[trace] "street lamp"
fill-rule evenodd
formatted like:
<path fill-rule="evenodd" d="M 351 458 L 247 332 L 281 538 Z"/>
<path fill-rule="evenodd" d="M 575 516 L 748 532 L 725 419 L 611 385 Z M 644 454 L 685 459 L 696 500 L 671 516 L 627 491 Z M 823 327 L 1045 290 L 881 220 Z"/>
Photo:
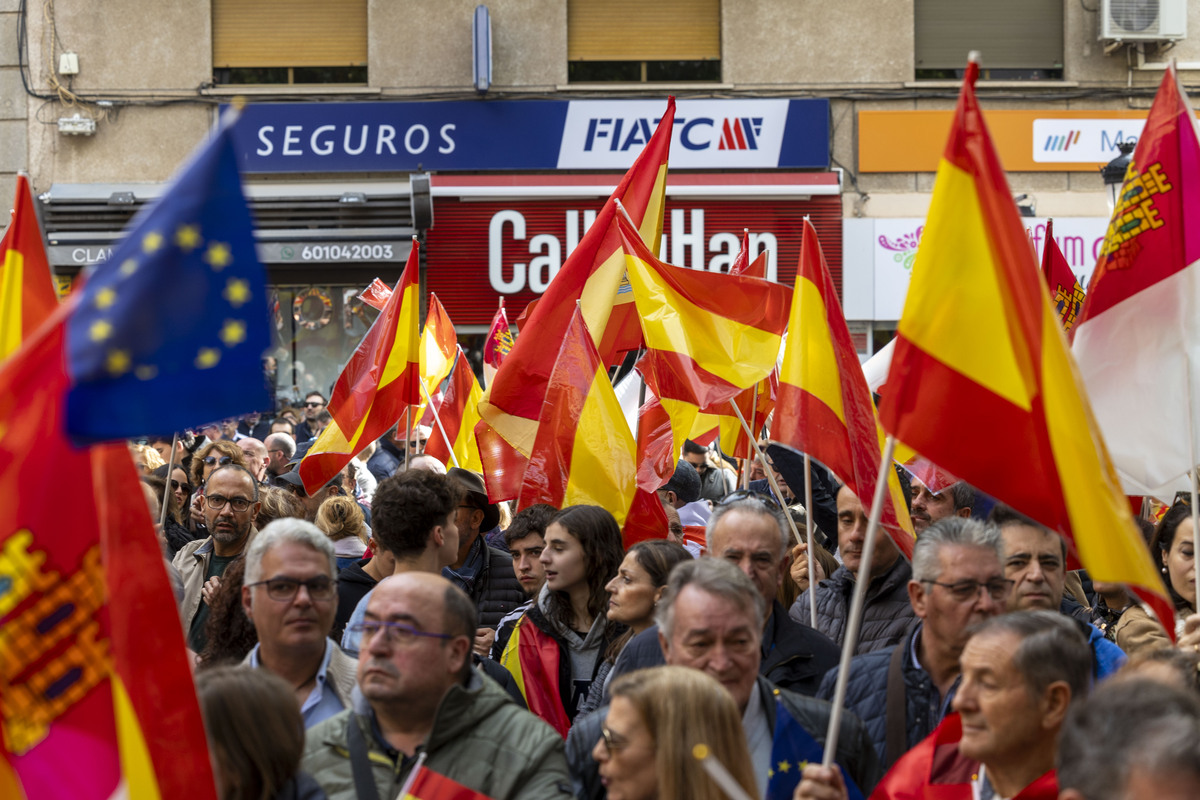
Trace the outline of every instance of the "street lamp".
<path fill-rule="evenodd" d="M 1131 161 L 1131 155 L 1135 148 L 1137 141 L 1124 141 L 1117 144 L 1120 154 L 1104 166 L 1099 169 L 1108 193 L 1107 199 L 1110 215 L 1114 213 L 1123 184 L 1126 172 Z"/>

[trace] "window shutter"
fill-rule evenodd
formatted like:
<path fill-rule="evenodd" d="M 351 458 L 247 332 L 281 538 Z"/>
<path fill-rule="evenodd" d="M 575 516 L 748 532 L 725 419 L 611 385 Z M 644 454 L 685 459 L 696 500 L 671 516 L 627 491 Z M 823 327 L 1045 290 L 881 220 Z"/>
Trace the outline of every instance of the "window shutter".
<path fill-rule="evenodd" d="M 720 59 L 720 0 L 602 0 L 568 0 L 568 61 L 687 61 Z"/>
<path fill-rule="evenodd" d="M 981 67 L 1001 69 L 1053 69 L 1062 67 L 1064 47 L 1064 5 L 1057 0 L 915 0 L 915 65 L 917 69 L 961 69 L 965 67 L 969 50 L 980 50 L 982 57 Z"/>
<path fill-rule="evenodd" d="M 367 0 L 212 0 L 213 44 L 213 68 L 266 67 L 309 67 L 364 66 L 367 61 Z"/>

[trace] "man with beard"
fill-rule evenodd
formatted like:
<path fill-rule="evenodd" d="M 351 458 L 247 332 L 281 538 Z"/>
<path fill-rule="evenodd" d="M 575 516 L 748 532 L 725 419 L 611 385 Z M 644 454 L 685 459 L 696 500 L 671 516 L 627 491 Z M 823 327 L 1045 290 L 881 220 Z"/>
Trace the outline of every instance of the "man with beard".
<path fill-rule="evenodd" d="M 196 652 L 202 651 L 206 642 L 205 623 L 209 614 L 209 608 L 201 593 L 207 581 L 223 574 L 228 564 L 241 555 L 256 532 L 253 522 L 260 509 L 258 484 L 251 473 L 240 465 L 228 464 L 216 468 L 210 475 L 205 485 L 204 506 L 203 512 L 209 536 L 189 543 L 180 550 L 172 563 L 179 570 L 184 586 L 184 597 L 180 607 L 189 647 Z"/>

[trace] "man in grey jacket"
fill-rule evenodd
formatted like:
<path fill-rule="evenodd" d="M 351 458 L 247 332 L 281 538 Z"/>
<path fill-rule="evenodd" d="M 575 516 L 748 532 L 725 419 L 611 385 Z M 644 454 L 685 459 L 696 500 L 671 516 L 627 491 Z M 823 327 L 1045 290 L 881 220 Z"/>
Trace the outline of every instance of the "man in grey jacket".
<path fill-rule="evenodd" d="M 321 785 L 331 800 L 375 797 L 386 800 L 397 797 L 419 766 L 496 800 L 570 798 L 571 790 L 561 737 L 537 717 L 515 706 L 505 691 L 472 668 L 471 651 L 477 623 L 475 607 L 468 596 L 441 576 L 425 573 L 408 573 L 383 579 L 371 595 L 361 627 L 362 640 L 354 707 L 308 730 L 303 766 Z"/>

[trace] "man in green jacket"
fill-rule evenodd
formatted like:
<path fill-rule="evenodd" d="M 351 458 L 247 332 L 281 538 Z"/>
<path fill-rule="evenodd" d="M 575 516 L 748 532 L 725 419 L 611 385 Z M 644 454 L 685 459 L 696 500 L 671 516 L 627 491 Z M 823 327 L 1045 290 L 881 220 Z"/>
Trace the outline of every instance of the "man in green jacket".
<path fill-rule="evenodd" d="M 477 624 L 475 606 L 467 595 L 440 575 L 413 572 L 381 580 L 369 600 L 364 620 L 354 707 L 308 730 L 303 768 L 317 780 L 331 800 L 374 797 L 390 800 L 398 795 L 418 765 L 496 800 L 572 797 L 562 738 L 540 719 L 516 706 L 503 689 L 472 668 L 471 651 Z"/>

